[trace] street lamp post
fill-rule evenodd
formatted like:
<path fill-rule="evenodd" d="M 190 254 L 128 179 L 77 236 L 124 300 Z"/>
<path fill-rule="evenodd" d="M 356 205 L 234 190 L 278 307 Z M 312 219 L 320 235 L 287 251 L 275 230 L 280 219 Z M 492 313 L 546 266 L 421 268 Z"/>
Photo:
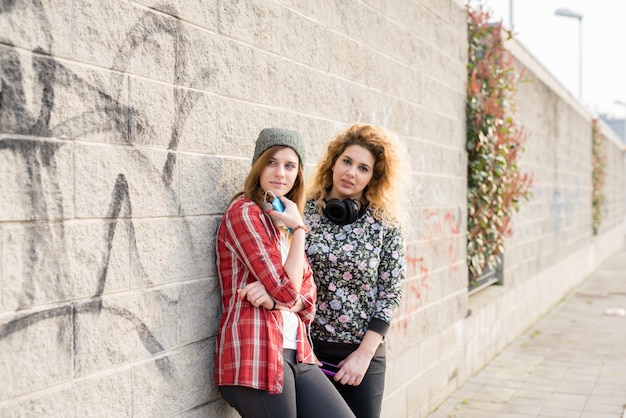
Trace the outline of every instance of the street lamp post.
<path fill-rule="evenodd" d="M 555 11 L 555 15 L 566 17 L 574 18 L 578 19 L 579 23 L 579 100 L 582 100 L 582 21 L 583 15 L 579 13 L 570 10 L 568 9 L 560 8 Z"/>

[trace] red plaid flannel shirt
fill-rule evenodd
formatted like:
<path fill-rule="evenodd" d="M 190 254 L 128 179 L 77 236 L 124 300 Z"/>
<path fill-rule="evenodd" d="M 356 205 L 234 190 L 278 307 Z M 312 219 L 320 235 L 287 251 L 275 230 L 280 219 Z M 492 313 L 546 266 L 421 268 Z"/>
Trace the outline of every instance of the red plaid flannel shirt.
<path fill-rule="evenodd" d="M 283 268 L 279 230 L 254 202 L 242 196 L 231 205 L 224 215 L 218 231 L 216 245 L 218 273 L 222 292 L 222 314 L 217 339 L 217 350 L 215 366 L 215 383 L 219 386 L 244 386 L 268 391 L 272 393 L 283 393 L 283 357 L 282 314 L 277 310 L 268 310 L 262 307 L 256 307 L 237 295 L 237 290 L 254 281 L 260 281 L 275 300 L 292 306 L 302 297 L 306 308 L 297 314 L 299 318 L 297 341 L 297 361 L 315 364 L 307 330 L 314 317 L 316 290 L 309 264 L 305 257 L 303 284 L 298 295 Z"/>

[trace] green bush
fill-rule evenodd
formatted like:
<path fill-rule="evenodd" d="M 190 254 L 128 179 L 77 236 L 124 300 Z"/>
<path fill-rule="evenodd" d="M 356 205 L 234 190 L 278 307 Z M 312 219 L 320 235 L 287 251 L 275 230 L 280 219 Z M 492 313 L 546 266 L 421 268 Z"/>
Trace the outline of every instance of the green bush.
<path fill-rule="evenodd" d="M 605 137 L 600 130 L 598 118 L 592 119 L 592 227 L 595 234 L 600 226 L 602 218 L 602 209 L 605 199 L 604 192 L 605 172 L 606 160 Z"/>
<path fill-rule="evenodd" d="M 489 22 L 490 14 L 481 6 L 473 10 L 468 4 L 468 41 L 469 45 L 466 113 L 468 162 L 468 213 L 467 262 L 470 273 L 470 279 L 474 280 L 488 268 L 495 268 L 498 262 L 498 256 L 504 252 L 504 238 L 512 234 L 511 217 L 517 211 L 521 200 L 530 198 L 531 177 L 519 170 L 518 161 L 523 150 L 525 134 L 515 115 L 515 95 L 521 74 L 516 72 L 510 52 L 504 48 L 502 23 L 493 24 Z"/>

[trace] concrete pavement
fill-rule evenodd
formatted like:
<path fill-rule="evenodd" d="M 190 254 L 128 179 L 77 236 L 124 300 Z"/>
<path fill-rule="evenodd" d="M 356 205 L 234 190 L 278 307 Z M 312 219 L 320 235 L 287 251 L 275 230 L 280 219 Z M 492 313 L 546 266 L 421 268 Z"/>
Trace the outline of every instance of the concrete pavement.
<path fill-rule="evenodd" d="M 626 392 L 626 241 L 625 246 L 568 295 L 549 313 L 528 331 L 517 339 L 481 371 L 470 379 L 428 418 L 625 418 Z"/>

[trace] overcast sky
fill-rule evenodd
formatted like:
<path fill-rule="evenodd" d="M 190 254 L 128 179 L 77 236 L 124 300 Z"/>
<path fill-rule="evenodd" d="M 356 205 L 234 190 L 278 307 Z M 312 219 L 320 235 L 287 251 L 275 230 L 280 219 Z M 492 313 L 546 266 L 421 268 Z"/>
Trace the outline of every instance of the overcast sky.
<path fill-rule="evenodd" d="M 622 118 L 626 116 L 626 0 L 472 0 L 476 2 L 482 2 L 492 13 L 493 20 L 502 20 L 505 27 L 511 28 L 511 21 L 509 11 L 512 4 L 512 20 L 514 34 L 518 41 L 548 69 L 575 97 L 579 97 L 580 40 L 582 37 L 582 103 L 594 113 L 607 113 L 615 117 Z M 568 9 L 583 16 L 581 22 L 576 18 L 558 16 L 554 13 L 558 9 Z M 615 104 L 616 101 L 624 102 L 624 105 Z"/>

